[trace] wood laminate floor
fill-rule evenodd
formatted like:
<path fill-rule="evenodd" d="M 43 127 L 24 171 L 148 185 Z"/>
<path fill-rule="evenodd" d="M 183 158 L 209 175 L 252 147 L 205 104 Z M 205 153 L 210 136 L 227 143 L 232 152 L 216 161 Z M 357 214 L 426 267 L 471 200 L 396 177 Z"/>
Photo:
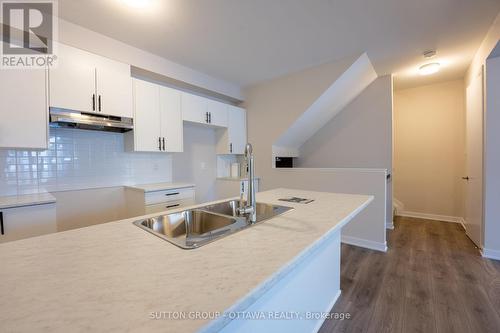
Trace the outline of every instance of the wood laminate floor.
<path fill-rule="evenodd" d="M 349 320 L 327 320 L 320 329 L 320 333 L 347 332 L 444 332 L 457 333 L 461 332 L 474 333 L 500 332 L 500 261 L 489 260 L 481 257 L 479 251 L 467 237 L 459 224 L 398 217 L 395 222 L 395 229 L 388 232 L 388 252 L 384 253 L 342 244 L 341 286 L 342 294 L 331 312 L 348 312 L 353 318 Z"/>

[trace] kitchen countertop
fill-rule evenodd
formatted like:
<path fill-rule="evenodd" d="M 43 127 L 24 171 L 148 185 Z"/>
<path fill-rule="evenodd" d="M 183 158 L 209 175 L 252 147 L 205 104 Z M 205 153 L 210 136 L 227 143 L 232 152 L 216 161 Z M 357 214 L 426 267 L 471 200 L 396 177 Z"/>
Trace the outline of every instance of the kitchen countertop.
<path fill-rule="evenodd" d="M 37 205 L 55 203 L 56 201 L 55 197 L 48 193 L 40 193 L 36 194 L 32 194 L 13 196 L 0 196 L 0 209 L 5 209 L 19 207 Z"/>
<path fill-rule="evenodd" d="M 7 243 L 0 244 L 0 296 L 0 330 L 9 332 L 28 331 L 48 331 L 52 332 L 91 331 L 196 332 L 211 320 L 166 319 L 181 312 L 201 311 L 222 312 L 237 303 L 243 311 L 256 295 L 271 286 L 273 280 L 280 279 L 291 271 L 298 258 L 303 258 L 321 243 L 328 241 L 328 236 L 337 231 L 373 200 L 373 196 L 341 194 L 284 189 L 256 193 L 258 201 L 294 207 L 294 209 L 267 221 L 194 250 L 183 250 L 133 225 L 135 218 Z M 296 196 L 315 199 L 311 204 L 297 204 L 279 201 L 278 198 Z"/>
<path fill-rule="evenodd" d="M 146 193 L 151 192 L 167 190 L 184 188 L 188 188 L 195 187 L 195 184 L 189 183 L 153 183 L 149 184 L 142 184 L 126 186 L 124 187 L 128 189 L 138 190 L 142 191 Z"/>

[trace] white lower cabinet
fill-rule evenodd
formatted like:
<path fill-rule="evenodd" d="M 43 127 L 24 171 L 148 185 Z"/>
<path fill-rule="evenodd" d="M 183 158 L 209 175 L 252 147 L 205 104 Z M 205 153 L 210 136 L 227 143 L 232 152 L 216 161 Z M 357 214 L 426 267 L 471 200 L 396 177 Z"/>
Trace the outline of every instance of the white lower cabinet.
<path fill-rule="evenodd" d="M 125 134 L 125 147 L 127 151 L 148 152 L 183 152 L 183 126 L 181 106 L 181 93 L 179 91 L 142 80 L 134 79 L 134 130 Z"/>
<path fill-rule="evenodd" d="M 185 188 L 170 189 L 146 192 L 142 190 L 138 190 L 133 188 L 126 188 L 126 198 L 130 216 L 141 216 L 141 215 L 157 213 L 181 207 L 190 206 L 195 204 L 195 187 L 183 187 Z"/>
<path fill-rule="evenodd" d="M 56 213 L 56 207 L 54 202 L 50 204 L 45 204 L 4 209 L 0 209 L 0 227 L 2 227 L 0 231 L 0 243 L 22 239 L 47 234 L 57 232 Z"/>

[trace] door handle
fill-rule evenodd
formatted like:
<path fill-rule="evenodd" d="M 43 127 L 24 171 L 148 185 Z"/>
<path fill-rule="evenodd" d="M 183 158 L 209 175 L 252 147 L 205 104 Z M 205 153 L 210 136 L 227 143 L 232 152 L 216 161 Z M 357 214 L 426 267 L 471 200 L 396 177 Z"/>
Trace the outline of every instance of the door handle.
<path fill-rule="evenodd" d="M 95 94 L 93 94 L 92 97 L 92 110 L 95 111 L 96 109 L 96 105 Z"/>
<path fill-rule="evenodd" d="M 462 177 L 463 180 L 467 180 L 468 181 L 470 179 L 467 175 L 466 177 Z"/>
<path fill-rule="evenodd" d="M 159 137 L 158 140 L 158 144 L 159 144 L 158 148 L 161 152 L 162 149 L 161 148 L 161 137 Z"/>
<path fill-rule="evenodd" d="M 165 151 L 165 141 L 166 141 L 164 137 L 162 138 L 163 146 L 163 151 Z"/>
<path fill-rule="evenodd" d="M 102 103 L 101 102 L 101 95 L 99 95 L 98 98 L 98 108 L 100 112 L 102 108 L 101 107 Z"/>
<path fill-rule="evenodd" d="M 230 153 L 234 152 L 233 151 L 233 146 L 231 142 L 230 144 Z"/>

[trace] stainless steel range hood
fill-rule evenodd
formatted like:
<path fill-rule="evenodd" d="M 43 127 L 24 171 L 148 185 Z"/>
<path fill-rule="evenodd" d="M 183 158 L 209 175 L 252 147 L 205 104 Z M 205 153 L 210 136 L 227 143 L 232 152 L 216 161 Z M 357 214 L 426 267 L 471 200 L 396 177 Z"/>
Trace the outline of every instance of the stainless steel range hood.
<path fill-rule="evenodd" d="M 114 132 L 123 133 L 133 129 L 133 119 L 131 118 L 87 113 L 55 108 L 50 108 L 50 127 L 63 128 L 72 128 L 88 130 L 92 130 Z"/>

